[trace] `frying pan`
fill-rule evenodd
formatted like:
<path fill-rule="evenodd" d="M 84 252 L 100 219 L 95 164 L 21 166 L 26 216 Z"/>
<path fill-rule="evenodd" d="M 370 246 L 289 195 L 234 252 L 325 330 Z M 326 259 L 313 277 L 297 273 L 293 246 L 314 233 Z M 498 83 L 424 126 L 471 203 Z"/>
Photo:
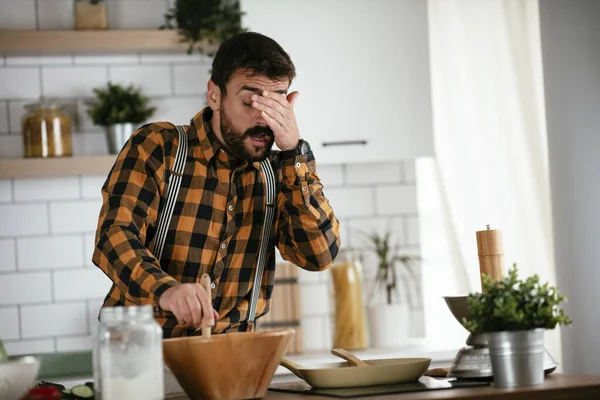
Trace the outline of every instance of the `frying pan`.
<path fill-rule="evenodd" d="M 314 388 L 343 388 L 369 386 L 403 383 L 417 381 L 427 369 L 431 362 L 431 358 L 405 358 L 387 359 L 365 360 L 366 366 L 354 366 L 348 362 L 331 363 L 306 367 L 298 364 L 284 357 L 279 363 Z"/>

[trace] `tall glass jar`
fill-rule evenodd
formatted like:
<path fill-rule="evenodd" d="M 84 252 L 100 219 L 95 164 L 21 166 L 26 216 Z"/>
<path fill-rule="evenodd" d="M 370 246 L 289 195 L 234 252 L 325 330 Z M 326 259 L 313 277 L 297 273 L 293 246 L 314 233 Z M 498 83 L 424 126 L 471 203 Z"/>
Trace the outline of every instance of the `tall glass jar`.
<path fill-rule="evenodd" d="M 152 307 L 148 306 L 114 307 L 106 307 L 101 310 L 100 321 L 94 343 L 93 357 L 94 367 L 94 386 L 96 393 L 96 399 L 106 400 L 135 399 L 162 400 L 164 395 L 163 359 L 162 344 L 162 330 L 153 318 Z"/>
<path fill-rule="evenodd" d="M 24 157 L 57 157 L 70 156 L 73 154 L 72 147 L 72 124 L 70 118 L 59 105 L 48 99 L 42 98 L 38 103 L 26 105 L 26 113 L 22 119 L 22 129 L 24 152 Z"/>
<path fill-rule="evenodd" d="M 366 326 L 364 311 L 362 284 L 362 266 L 358 257 L 355 251 L 342 249 L 339 252 L 333 264 L 330 268 L 334 292 L 335 313 L 333 343 L 334 348 L 343 348 L 349 350 L 365 349 L 367 347 Z"/>

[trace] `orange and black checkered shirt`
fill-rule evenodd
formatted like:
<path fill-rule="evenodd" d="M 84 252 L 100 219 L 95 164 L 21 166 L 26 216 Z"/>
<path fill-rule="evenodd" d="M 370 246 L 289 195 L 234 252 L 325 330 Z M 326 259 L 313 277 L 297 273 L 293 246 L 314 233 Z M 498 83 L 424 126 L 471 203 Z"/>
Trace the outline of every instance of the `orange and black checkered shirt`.
<path fill-rule="evenodd" d="M 178 143 L 178 134 L 174 125 L 166 122 L 151 123 L 140 127 L 121 150 L 102 188 L 103 201 L 97 228 L 93 261 L 112 281 L 113 285 L 105 299 L 104 306 L 152 304 L 155 308 L 155 318 L 162 327 L 164 338 L 200 334 L 199 328 L 179 324 L 173 314 L 158 309 L 160 295 L 167 289 L 180 283 L 199 282 L 202 273 L 208 273 L 216 286 L 212 291 L 212 304 L 220 316 L 212 331 L 216 333 L 245 329 L 265 210 L 265 185 L 259 164 L 236 160 L 223 151 L 210 127 L 211 109 L 207 108 L 195 115 L 186 128 L 189 146 L 184 173 L 161 259 L 157 259 L 151 252 L 159 213 L 165 200 L 165 186 L 173 166 Z M 276 260 L 275 245 L 284 259 L 306 270 L 319 271 L 328 268 L 337 254 L 340 245 L 338 220 L 323 192 L 323 187 L 315 170 L 315 161 L 312 153 L 281 161 L 274 150 L 270 158 L 277 181 L 277 209 L 256 311 L 257 318 L 268 312 L 273 286 Z"/>

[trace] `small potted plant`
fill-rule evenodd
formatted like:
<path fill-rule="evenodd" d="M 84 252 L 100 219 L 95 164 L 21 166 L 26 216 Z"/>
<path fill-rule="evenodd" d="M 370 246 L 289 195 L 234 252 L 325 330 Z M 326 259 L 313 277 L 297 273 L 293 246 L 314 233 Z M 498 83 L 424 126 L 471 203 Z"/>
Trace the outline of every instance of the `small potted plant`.
<path fill-rule="evenodd" d="M 408 337 L 409 320 L 412 305 L 411 287 L 418 295 L 419 291 L 419 283 L 418 274 L 414 264 L 417 258 L 400 254 L 400 247 L 393 244 L 391 232 L 387 231 L 383 236 L 375 232 L 368 235 L 369 249 L 377 255 L 377 270 L 373 286 L 368 298 L 370 337 L 372 346 L 381 348 L 400 346 Z M 399 285 L 403 286 L 406 302 L 402 297 L 399 289 Z"/>
<path fill-rule="evenodd" d="M 243 14 L 240 9 L 239 0 L 175 0 L 174 6 L 165 14 L 165 23 L 159 29 L 177 29 L 182 43 L 188 43 L 188 55 L 196 49 L 199 53 L 213 56 L 216 50 L 222 41 L 245 30 L 241 25 L 241 18 Z"/>
<path fill-rule="evenodd" d="M 75 0 L 74 6 L 75 14 L 75 30 L 102 30 L 107 29 L 107 14 L 105 0 Z"/>
<path fill-rule="evenodd" d="M 483 287 L 481 293 L 470 293 L 466 300 L 471 314 L 468 320 L 464 320 L 464 326 L 474 334 L 486 334 L 492 366 L 495 387 L 505 387 L 534 386 L 544 383 L 544 333 L 546 329 L 553 329 L 558 325 L 570 325 L 572 321 L 559 306 L 567 297 L 547 283 L 541 284 L 539 276 L 535 275 L 523 280 L 519 279 L 516 263 L 503 280 L 492 281 L 490 276 L 483 274 Z"/>
<path fill-rule="evenodd" d="M 93 91 L 96 96 L 95 100 L 88 100 L 86 103 L 88 107 L 87 112 L 95 125 L 103 126 L 106 131 L 108 146 L 110 154 L 117 154 L 131 135 L 138 125 L 148 120 L 156 112 L 156 107 L 151 106 L 150 99 L 141 93 L 141 89 L 132 85 L 126 86 L 115 84 L 109 82 L 105 88 L 94 88 Z"/>

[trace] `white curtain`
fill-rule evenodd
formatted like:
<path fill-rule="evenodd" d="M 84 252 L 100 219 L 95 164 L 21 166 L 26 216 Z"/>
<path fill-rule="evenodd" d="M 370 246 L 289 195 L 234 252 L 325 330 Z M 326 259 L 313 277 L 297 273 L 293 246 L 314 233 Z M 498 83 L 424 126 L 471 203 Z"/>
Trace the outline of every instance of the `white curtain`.
<path fill-rule="evenodd" d="M 555 282 L 543 88 L 540 35 L 537 0 L 428 0 L 433 109 L 436 158 L 417 161 L 417 176 L 424 264 L 424 290 L 427 335 L 439 341 L 449 337 L 446 324 L 452 319 L 440 296 L 462 294 L 481 290 L 475 231 L 485 229 L 486 224 L 503 232 L 505 271 L 516 262 L 522 277 L 537 274 L 544 280 Z M 546 333 L 546 347 L 557 362 L 561 360 L 559 330 Z M 462 339 L 466 338 L 465 331 L 458 328 Z M 439 318 L 442 312 L 447 318 Z"/>

